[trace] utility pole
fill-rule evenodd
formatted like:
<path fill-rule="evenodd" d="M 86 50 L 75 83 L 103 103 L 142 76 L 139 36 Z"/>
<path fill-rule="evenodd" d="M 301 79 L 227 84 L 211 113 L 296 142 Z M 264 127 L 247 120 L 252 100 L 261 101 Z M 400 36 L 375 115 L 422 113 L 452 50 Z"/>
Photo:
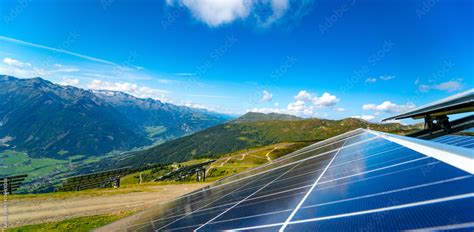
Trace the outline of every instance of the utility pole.
<path fill-rule="evenodd" d="M 8 179 L 6 176 L 3 181 L 3 192 L 4 198 L 3 196 L 4 210 L 4 221 L 5 219 L 4 225 L 4 229 L 1 230 L 3 231 L 8 228 L 8 196 L 9 190 L 8 183 Z"/>

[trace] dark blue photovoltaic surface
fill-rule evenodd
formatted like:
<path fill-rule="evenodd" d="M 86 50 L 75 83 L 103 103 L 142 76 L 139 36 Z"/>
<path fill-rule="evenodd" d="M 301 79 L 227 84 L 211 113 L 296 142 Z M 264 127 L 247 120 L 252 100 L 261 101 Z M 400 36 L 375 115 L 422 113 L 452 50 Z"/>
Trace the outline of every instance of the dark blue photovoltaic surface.
<path fill-rule="evenodd" d="M 316 230 L 331 231 L 363 230 L 371 231 L 434 228 L 441 226 L 456 226 L 466 229 L 474 229 L 474 179 L 473 175 L 455 167 L 368 132 L 358 130 L 353 133 L 325 143 L 319 146 L 311 146 L 283 157 L 275 162 L 219 182 L 207 190 L 201 190 L 130 219 L 116 228 L 120 229 L 146 231 L 154 230 L 189 231 L 241 230 L 248 231 L 277 231 L 285 225 L 285 231 L 312 231 Z M 463 136 L 444 136 L 432 141 L 467 147 L 474 141 Z"/>
<path fill-rule="evenodd" d="M 439 137 L 435 139 L 431 140 L 432 141 L 461 147 L 470 148 L 470 149 L 474 148 L 474 137 L 470 136 L 452 135 L 444 135 L 446 136 Z"/>

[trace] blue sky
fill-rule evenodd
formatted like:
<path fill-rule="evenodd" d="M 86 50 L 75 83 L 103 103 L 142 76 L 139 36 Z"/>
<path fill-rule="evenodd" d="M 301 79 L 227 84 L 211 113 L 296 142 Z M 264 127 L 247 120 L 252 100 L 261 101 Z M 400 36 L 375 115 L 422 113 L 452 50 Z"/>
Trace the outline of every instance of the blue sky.
<path fill-rule="evenodd" d="M 252 1 L 248 0 L 208 1 L 178 0 L 159 1 L 143 0 L 80 0 L 64 1 L 5 0 L 0 3 L 0 73 L 25 78 L 39 76 L 57 83 L 74 85 L 82 88 L 120 90 L 141 97 L 151 97 L 176 104 L 204 108 L 224 113 L 241 114 L 250 111 L 287 113 L 307 117 L 333 118 L 358 117 L 377 122 L 382 118 L 470 88 L 474 85 L 473 69 L 474 47 L 473 28 L 474 2 L 467 0 L 390 0 L 386 1 L 338 0 L 309 1 L 267 0 Z"/>

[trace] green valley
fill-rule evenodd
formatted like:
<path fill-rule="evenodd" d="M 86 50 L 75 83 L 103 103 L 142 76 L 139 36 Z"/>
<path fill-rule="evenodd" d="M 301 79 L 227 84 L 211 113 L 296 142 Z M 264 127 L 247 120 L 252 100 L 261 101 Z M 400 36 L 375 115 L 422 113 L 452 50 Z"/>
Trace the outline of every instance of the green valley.
<path fill-rule="evenodd" d="M 256 113 L 249 113 L 231 122 L 215 126 L 199 132 L 144 150 L 136 152 L 117 163 L 113 164 L 115 166 L 141 166 L 156 163 L 163 163 L 182 162 L 193 159 L 208 158 L 218 158 L 226 154 L 248 148 L 259 147 L 282 142 L 315 141 L 320 141 L 339 134 L 359 128 L 368 128 L 381 131 L 402 134 L 406 134 L 421 129 L 423 125 L 403 125 L 396 123 L 390 123 L 382 124 L 372 123 L 359 119 L 351 118 L 340 120 L 314 119 L 289 118 L 282 114 L 280 118 L 274 114 L 268 115 Z"/>

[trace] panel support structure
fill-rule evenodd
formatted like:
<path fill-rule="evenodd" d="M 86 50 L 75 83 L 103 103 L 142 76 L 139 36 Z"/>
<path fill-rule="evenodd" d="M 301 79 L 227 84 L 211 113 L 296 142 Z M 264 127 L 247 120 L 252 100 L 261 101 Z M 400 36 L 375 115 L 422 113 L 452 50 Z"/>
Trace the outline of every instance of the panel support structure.
<path fill-rule="evenodd" d="M 5 229 L 8 228 L 8 198 L 9 190 L 11 191 L 9 187 L 8 180 L 8 179 L 6 176 L 3 180 L 3 197 L 4 215 L 4 227 Z"/>
<path fill-rule="evenodd" d="M 424 124 L 424 129 L 427 129 L 433 132 L 439 129 L 441 129 L 447 134 L 451 133 L 451 124 L 449 120 L 448 116 L 444 115 L 440 116 L 432 117 L 430 115 L 426 115 L 424 119 L 425 123 Z"/>

